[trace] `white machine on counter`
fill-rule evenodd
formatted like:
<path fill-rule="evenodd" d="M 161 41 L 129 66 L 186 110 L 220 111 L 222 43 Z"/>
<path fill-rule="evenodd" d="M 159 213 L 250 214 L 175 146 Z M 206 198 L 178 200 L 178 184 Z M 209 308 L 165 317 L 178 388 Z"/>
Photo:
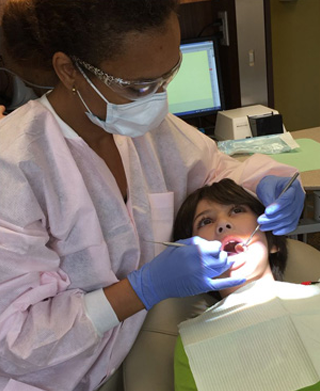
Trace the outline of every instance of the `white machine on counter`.
<path fill-rule="evenodd" d="M 262 135 L 286 132 L 286 130 L 282 122 L 282 118 L 278 111 L 275 110 L 262 105 L 255 105 L 231 110 L 219 111 L 217 115 L 215 130 L 214 135 L 217 140 L 233 140 L 249 138 Z M 267 128 L 267 132 L 261 130 L 266 128 L 265 120 L 268 120 Z M 258 120 L 262 126 L 256 126 Z M 272 120 L 272 125 L 270 121 L 270 120 Z"/>

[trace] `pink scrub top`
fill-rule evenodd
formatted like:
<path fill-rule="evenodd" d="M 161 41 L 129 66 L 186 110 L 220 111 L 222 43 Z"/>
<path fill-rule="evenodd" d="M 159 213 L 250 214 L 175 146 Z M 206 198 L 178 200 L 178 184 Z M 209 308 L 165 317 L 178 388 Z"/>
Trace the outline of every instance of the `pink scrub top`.
<path fill-rule="evenodd" d="M 152 130 L 144 136 L 133 139 L 116 135 L 114 139 L 122 159 L 128 183 L 128 199 L 125 204 L 114 178 L 104 161 L 69 127 L 54 112 L 45 96 L 38 101 L 31 101 L 0 121 L 0 353 L 0 390 L 12 391 L 40 389 L 48 391 L 94 390 L 119 367 L 132 346 L 147 312 L 142 311 L 120 323 L 103 293 L 102 288 L 123 279 L 132 271 L 153 259 L 161 249 L 145 240 L 165 241 L 170 240 L 175 213 L 187 195 L 204 184 L 230 177 L 253 192 L 261 177 L 268 174 L 290 176 L 296 169 L 277 163 L 265 156 L 255 155 L 242 164 L 219 152 L 214 141 L 172 115 L 168 115 L 158 128 Z"/>

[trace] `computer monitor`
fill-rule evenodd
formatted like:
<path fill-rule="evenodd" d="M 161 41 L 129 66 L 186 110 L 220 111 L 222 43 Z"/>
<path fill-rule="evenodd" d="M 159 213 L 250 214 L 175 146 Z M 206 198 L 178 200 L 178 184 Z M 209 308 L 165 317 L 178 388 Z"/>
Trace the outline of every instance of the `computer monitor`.
<path fill-rule="evenodd" d="M 181 67 L 177 75 L 168 86 L 169 111 L 178 116 L 184 118 L 196 117 L 211 114 L 224 109 L 223 91 L 222 87 L 221 78 L 220 65 L 218 57 L 217 42 L 215 38 L 207 37 L 195 39 L 187 42 L 183 42 L 180 46 L 183 57 Z"/>

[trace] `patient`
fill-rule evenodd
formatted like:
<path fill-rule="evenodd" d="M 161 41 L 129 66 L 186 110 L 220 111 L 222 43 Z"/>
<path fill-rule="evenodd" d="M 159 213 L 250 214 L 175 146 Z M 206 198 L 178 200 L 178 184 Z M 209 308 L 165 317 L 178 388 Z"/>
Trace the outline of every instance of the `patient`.
<path fill-rule="evenodd" d="M 245 242 L 257 226 L 257 217 L 264 213 L 264 206 L 254 197 L 230 179 L 224 179 L 217 183 L 198 189 L 187 198 L 179 209 L 174 226 L 174 240 L 184 239 L 193 236 L 199 236 L 208 240 L 219 240 L 222 244 L 222 248 L 232 256 L 236 255 L 234 266 L 221 276 L 231 275 L 235 277 L 239 275 L 247 277 L 247 283 L 258 278 L 271 278 L 282 281 L 286 265 L 287 253 L 286 238 L 282 236 L 275 236 L 270 232 L 264 233 L 259 231 L 255 234 L 246 251 L 238 255 L 235 249 L 237 244 Z M 221 297 L 224 297 L 240 287 L 238 286 L 233 289 L 221 291 Z M 245 262 L 249 258 L 251 262 Z"/>
<path fill-rule="evenodd" d="M 236 291 L 239 297 L 250 294 L 250 289 L 254 296 L 261 289 L 271 286 L 274 281 L 282 281 L 287 259 L 287 253 L 286 238 L 282 236 L 276 236 L 269 232 L 265 233 L 258 231 L 243 252 L 237 244 L 246 242 L 257 225 L 257 217 L 263 213 L 264 207 L 258 200 L 228 178 L 209 186 L 200 188 L 189 196 L 182 205 L 178 213 L 174 228 L 174 240 L 184 239 L 193 236 L 199 236 L 208 240 L 219 240 L 222 244 L 222 249 L 234 258 L 234 264 L 222 277 L 228 275 L 234 277 L 245 277 L 247 281 L 243 286 L 222 290 L 219 298 L 223 300 L 198 317 L 197 324 L 192 326 L 199 329 L 207 327 L 208 321 L 211 328 L 216 326 L 218 335 L 218 329 L 222 325 L 214 319 L 219 311 L 223 311 L 224 318 L 232 314 L 228 321 L 241 324 L 239 314 L 232 318 L 235 304 L 231 301 Z M 184 334 L 182 332 L 182 339 L 178 336 L 175 355 L 175 391 L 191 391 L 208 389 L 197 381 L 197 387 L 190 368 L 188 359 L 182 342 Z M 320 382 L 312 387 L 304 388 L 298 387 L 291 390 L 320 390 Z M 209 389 L 221 391 L 221 385 L 210 384 Z M 189 325 L 194 321 L 182 322 L 182 330 Z M 304 384 L 310 385 L 318 382 L 317 378 Z M 228 374 L 238 368 L 228 367 Z M 224 307 L 229 301 L 233 305 Z M 292 284 L 282 283 L 282 287 Z M 242 390 L 240 386 L 235 389 Z M 285 386 L 285 391 L 290 390 Z"/>

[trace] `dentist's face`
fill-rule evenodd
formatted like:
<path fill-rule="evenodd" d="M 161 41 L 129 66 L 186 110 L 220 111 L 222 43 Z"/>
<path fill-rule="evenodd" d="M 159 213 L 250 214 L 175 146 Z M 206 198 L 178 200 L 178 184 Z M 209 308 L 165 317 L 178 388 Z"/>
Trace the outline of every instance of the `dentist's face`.
<path fill-rule="evenodd" d="M 199 236 L 210 241 L 217 240 L 222 243 L 222 249 L 232 256 L 235 262 L 231 268 L 222 276 L 245 277 L 248 282 L 262 277 L 267 274 L 271 273 L 268 257 L 269 253 L 267 239 L 265 234 L 259 231 L 255 234 L 246 251 L 237 254 L 235 250 L 235 245 L 246 241 L 257 226 L 257 216 L 247 205 L 222 205 L 205 199 L 200 201 L 196 209 L 193 225 L 193 236 Z"/>

